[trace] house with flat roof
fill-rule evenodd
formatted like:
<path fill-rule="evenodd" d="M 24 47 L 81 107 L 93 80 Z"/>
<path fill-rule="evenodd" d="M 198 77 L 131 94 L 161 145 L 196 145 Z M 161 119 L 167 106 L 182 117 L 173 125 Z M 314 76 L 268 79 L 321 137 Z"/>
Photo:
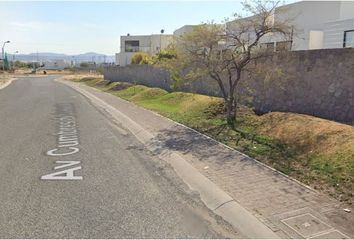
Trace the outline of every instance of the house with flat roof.
<path fill-rule="evenodd" d="M 181 36 L 186 33 L 193 31 L 194 27 L 199 26 L 197 25 L 185 25 L 175 30 L 173 33 L 174 36 L 177 37 Z"/>
<path fill-rule="evenodd" d="M 289 20 L 293 28 L 293 32 L 289 38 L 285 39 L 280 36 L 269 34 L 260 41 L 261 46 L 274 49 L 274 51 L 281 50 L 290 50 L 294 51 L 299 50 L 326 49 L 354 47 L 354 1 L 300 1 L 275 8 L 271 21 Z M 150 55 L 157 54 L 161 49 L 165 49 L 168 45 L 176 40 L 180 36 L 193 30 L 196 25 L 184 25 L 174 31 L 173 35 L 158 34 L 154 35 L 120 36 L 121 45 L 120 53 L 116 53 L 116 64 L 123 66 L 131 63 L 132 56 L 137 52 L 144 52 Z M 224 25 L 227 31 L 233 31 L 237 30 L 237 22 L 243 19 L 240 19 L 228 22 Z"/>
<path fill-rule="evenodd" d="M 47 61 L 43 62 L 43 67 L 41 67 L 41 69 L 50 70 L 62 70 L 66 68 L 68 68 L 72 65 L 69 62 L 61 59 L 57 59 L 59 60 Z"/>
<path fill-rule="evenodd" d="M 354 47 L 354 1 L 301 1 L 276 8 L 273 14 L 272 21 L 283 20 L 289 20 L 293 28 L 293 33 L 290 39 L 284 39 L 279 36 L 269 35 L 263 39 L 262 38 L 261 44 L 275 50 L 281 49 L 292 50 L 330 49 L 335 48 Z M 226 29 L 230 31 L 237 29 L 237 20 L 226 22 Z"/>
<path fill-rule="evenodd" d="M 127 36 L 120 36 L 120 52 L 116 54 L 116 64 L 122 66 L 129 65 L 134 54 L 138 52 L 142 52 L 146 53 L 150 55 L 154 55 L 158 53 L 162 50 L 168 48 L 169 44 L 173 42 L 173 35 L 162 34 L 144 35 L 135 35 L 133 36 L 128 34 Z"/>

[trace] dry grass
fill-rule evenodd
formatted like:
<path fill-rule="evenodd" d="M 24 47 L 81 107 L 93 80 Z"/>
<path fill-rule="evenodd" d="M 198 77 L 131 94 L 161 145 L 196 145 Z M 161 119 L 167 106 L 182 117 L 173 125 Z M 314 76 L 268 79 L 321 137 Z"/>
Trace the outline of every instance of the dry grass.
<path fill-rule="evenodd" d="M 17 75 L 21 75 L 30 74 L 32 70 L 33 69 L 24 68 L 19 68 L 21 69 L 16 69 L 14 73 L 13 74 Z"/>
<path fill-rule="evenodd" d="M 65 80 L 78 81 L 85 81 L 87 79 L 103 79 L 103 75 L 96 73 L 89 73 L 81 74 L 83 73 L 76 74 L 72 74 L 72 73 L 65 76 L 64 77 Z"/>
<path fill-rule="evenodd" d="M 291 175 L 311 185 L 315 188 L 322 190 L 344 201 L 349 202 L 353 202 L 354 176 L 354 127 L 323 119 L 300 114 L 275 112 L 266 114 L 257 118 L 256 122 L 257 130 L 260 133 L 281 141 L 287 145 L 293 147 L 296 152 L 296 160 L 293 164 L 294 171 Z"/>
<path fill-rule="evenodd" d="M 13 79 L 13 76 L 10 74 L 5 73 L 1 73 L 0 76 L 0 89 L 1 89 L 6 86 L 8 82 L 12 79 Z"/>
<path fill-rule="evenodd" d="M 250 109 L 245 107 L 239 107 L 236 131 L 228 128 L 223 114 L 222 99 L 195 94 L 178 92 L 168 93 L 164 90 L 143 86 L 124 83 L 109 83 L 101 78 L 96 78 L 92 76 L 82 76 L 80 80 L 75 75 L 71 80 L 84 82 L 89 85 L 111 93 L 143 107 L 152 110 L 203 133 L 279 170 L 315 188 L 349 204 L 353 204 L 354 174 L 354 127 L 302 114 L 276 112 L 258 116 Z"/>
<path fill-rule="evenodd" d="M 301 114 L 273 112 L 263 115 L 258 118 L 258 130 L 262 133 L 275 138 L 280 139 L 287 143 L 300 147 L 305 152 L 309 152 L 327 154 L 333 154 L 340 150 L 346 149 L 354 151 L 354 127 L 347 125 L 323 119 Z"/>

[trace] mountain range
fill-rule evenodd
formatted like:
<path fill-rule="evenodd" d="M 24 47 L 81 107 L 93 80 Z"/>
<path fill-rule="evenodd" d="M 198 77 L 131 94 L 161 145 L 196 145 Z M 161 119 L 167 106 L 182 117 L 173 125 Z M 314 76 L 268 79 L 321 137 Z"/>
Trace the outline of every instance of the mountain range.
<path fill-rule="evenodd" d="M 113 56 L 106 55 L 93 52 L 83 53 L 85 54 L 71 55 L 57 53 L 45 52 L 38 52 L 40 53 L 21 54 L 11 55 L 13 54 L 8 54 L 8 58 L 12 61 L 13 59 L 16 60 L 28 62 L 37 61 L 49 61 L 62 60 L 80 62 L 92 62 L 101 63 L 105 62 L 107 63 L 111 63 L 115 61 L 115 57 Z"/>

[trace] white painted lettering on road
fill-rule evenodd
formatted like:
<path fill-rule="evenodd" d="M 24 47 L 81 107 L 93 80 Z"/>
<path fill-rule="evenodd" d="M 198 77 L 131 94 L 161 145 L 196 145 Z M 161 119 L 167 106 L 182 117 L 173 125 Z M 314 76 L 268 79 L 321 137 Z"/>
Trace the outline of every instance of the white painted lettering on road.
<path fill-rule="evenodd" d="M 74 116 L 74 106 L 71 104 L 58 104 L 56 108 L 56 114 L 59 115 L 59 130 L 56 135 L 58 135 L 57 140 L 57 146 L 52 149 L 47 151 L 46 154 L 51 157 L 55 157 L 62 158 L 68 156 L 74 157 L 73 156 L 80 151 L 79 146 L 79 139 L 77 126 L 75 117 Z M 78 175 L 77 171 L 75 176 L 75 171 L 81 170 L 80 161 L 68 160 L 58 160 L 54 163 L 61 165 L 54 167 L 54 170 L 63 169 L 63 170 L 41 176 L 41 180 L 81 180 L 84 178 Z"/>
<path fill-rule="evenodd" d="M 77 167 L 68 169 L 61 171 L 56 172 L 42 176 L 41 179 L 44 180 L 81 180 L 84 178 L 81 176 L 74 176 L 74 171 L 82 169 L 81 168 L 81 166 L 79 166 Z"/>
<path fill-rule="evenodd" d="M 80 151 L 78 150 L 80 149 L 74 147 L 70 147 L 65 150 L 70 150 L 67 152 L 58 153 L 56 152 L 60 150 L 57 148 L 50 150 L 47 152 L 47 155 L 52 156 L 64 156 L 74 154 Z"/>
<path fill-rule="evenodd" d="M 56 163 L 63 163 L 63 165 L 58 166 L 54 167 L 55 171 L 57 169 L 66 168 L 64 167 L 69 167 L 71 166 L 80 164 L 80 161 L 56 161 Z"/>

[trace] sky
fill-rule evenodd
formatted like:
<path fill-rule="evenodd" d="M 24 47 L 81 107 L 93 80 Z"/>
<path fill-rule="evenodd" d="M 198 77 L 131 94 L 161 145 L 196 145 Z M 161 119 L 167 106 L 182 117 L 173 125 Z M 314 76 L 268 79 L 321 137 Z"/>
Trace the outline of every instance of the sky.
<path fill-rule="evenodd" d="M 219 23 L 236 13 L 242 12 L 242 6 L 240 0 L 223 0 L 217 1 L 209 0 L 205 1 L 171 0 L 137 1 L 133 0 L 127 1 L 31 1 L 0 1 L 0 44 L 10 39 L 11 43 L 6 45 L 6 51 L 11 54 L 17 51 L 21 54 L 41 52 L 48 52 L 72 54 L 77 54 L 89 52 L 95 52 L 108 55 L 113 55 L 119 51 L 120 46 L 119 37 L 128 33 L 132 35 L 139 35 L 158 34 L 162 28 L 166 34 L 172 34 L 174 30 L 185 25 L 191 25 L 211 21 Z M 296 0 L 289 0 L 285 2 L 292 2 Z"/>
<path fill-rule="evenodd" d="M 158 34 L 163 28 L 166 34 L 172 34 L 174 30 L 184 25 L 191 24 L 197 24 L 210 21 L 220 22 L 227 17 L 231 17 L 233 13 L 242 11 L 241 1 L 183 1 L 143 1 L 85 2 L 81 1 L 69 2 L 48 2 L 42 1 L 36 2 L 0 1 L 0 14 L 2 19 L 0 23 L 0 44 L 10 39 L 11 43 L 6 45 L 6 51 L 11 54 L 17 51 L 21 54 L 40 52 L 48 52 L 72 54 L 78 54 L 88 52 L 95 52 L 108 55 L 113 55 L 119 51 L 119 36 L 128 34 L 135 35 Z"/>

